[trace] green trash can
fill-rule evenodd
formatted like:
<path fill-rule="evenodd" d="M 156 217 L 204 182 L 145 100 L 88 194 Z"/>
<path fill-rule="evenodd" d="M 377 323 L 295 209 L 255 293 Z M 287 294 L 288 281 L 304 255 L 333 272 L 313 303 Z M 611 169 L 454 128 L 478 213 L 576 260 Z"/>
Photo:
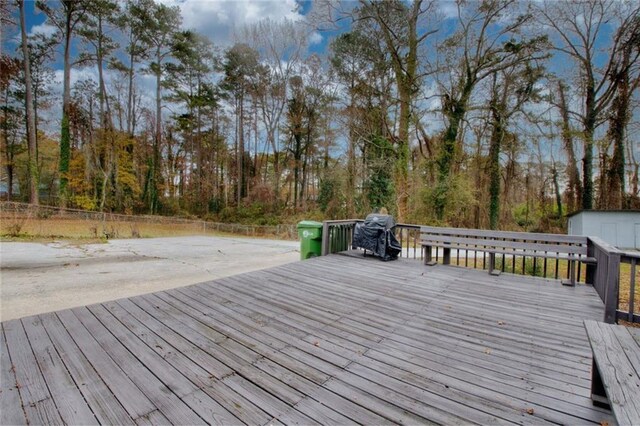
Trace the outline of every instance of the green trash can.
<path fill-rule="evenodd" d="M 311 221 L 300 221 L 297 226 L 298 232 L 300 239 L 300 246 L 301 260 L 305 260 L 314 257 L 320 256 L 322 248 L 322 231 L 323 225 L 321 222 Z"/>

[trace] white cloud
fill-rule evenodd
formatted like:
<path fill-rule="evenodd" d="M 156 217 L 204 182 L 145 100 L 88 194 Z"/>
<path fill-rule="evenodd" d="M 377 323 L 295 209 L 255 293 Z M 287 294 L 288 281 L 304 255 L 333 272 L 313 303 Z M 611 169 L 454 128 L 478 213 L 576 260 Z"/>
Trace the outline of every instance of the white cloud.
<path fill-rule="evenodd" d="M 446 1 L 442 1 L 439 3 L 440 11 L 445 19 L 450 18 L 458 18 L 458 7 L 455 1 L 451 0 Z"/>
<path fill-rule="evenodd" d="M 195 30 L 207 36 L 217 45 L 226 46 L 232 44 L 234 31 L 248 24 L 254 23 L 266 17 L 277 21 L 285 18 L 296 21 L 304 18 L 298 11 L 296 0 L 163 0 L 164 4 L 180 7 L 184 28 Z"/>
<path fill-rule="evenodd" d="M 96 67 L 85 66 L 87 67 L 79 67 L 71 68 L 70 78 L 71 86 L 72 88 L 78 81 L 87 80 L 92 80 L 97 83 L 98 79 L 98 75 Z M 61 95 L 63 90 L 62 86 L 63 80 L 63 69 L 55 70 L 55 77 L 54 81 L 50 87 L 51 91 L 55 93 L 59 92 Z M 109 77 L 107 75 L 106 79 Z"/>
<path fill-rule="evenodd" d="M 49 37 L 53 35 L 57 32 L 57 28 L 55 26 L 44 23 L 36 25 L 35 25 L 31 27 L 31 30 L 29 34 L 31 36 L 37 34 L 41 34 L 45 36 Z"/>
<path fill-rule="evenodd" d="M 318 44 L 322 43 L 323 39 L 323 37 L 319 32 L 315 31 L 313 31 L 309 36 L 309 44 L 311 45 Z"/>

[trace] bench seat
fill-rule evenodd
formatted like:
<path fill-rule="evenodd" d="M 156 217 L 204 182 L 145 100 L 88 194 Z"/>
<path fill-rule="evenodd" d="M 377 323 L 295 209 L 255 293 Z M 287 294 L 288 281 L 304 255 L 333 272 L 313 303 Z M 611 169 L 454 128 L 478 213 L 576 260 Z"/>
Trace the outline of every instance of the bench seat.
<path fill-rule="evenodd" d="M 595 405 L 609 405 L 620 425 L 640 425 L 640 330 L 613 324 L 607 324 L 585 319 L 584 326 L 593 352 L 592 385 L 592 399 Z"/>
<path fill-rule="evenodd" d="M 563 283 L 569 285 L 576 285 L 575 262 L 594 264 L 596 259 L 588 255 L 587 242 L 587 237 L 534 233 L 517 233 L 505 231 L 499 231 L 455 228 L 444 228 L 424 226 L 421 229 L 421 245 L 425 252 L 425 264 L 433 265 L 432 247 L 439 247 L 444 249 L 443 258 L 443 264 L 450 264 L 450 249 L 478 252 L 484 252 L 489 254 L 489 273 L 493 275 L 499 275 L 500 271 L 495 268 L 495 256 L 500 255 L 565 260 L 569 261 L 570 275 L 569 281 Z"/>

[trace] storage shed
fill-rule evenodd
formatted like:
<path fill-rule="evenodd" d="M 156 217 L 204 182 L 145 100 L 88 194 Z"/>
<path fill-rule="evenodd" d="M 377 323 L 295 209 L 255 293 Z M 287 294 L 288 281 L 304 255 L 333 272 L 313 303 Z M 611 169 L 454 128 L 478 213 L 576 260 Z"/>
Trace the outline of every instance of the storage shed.
<path fill-rule="evenodd" d="M 621 249 L 640 249 L 640 211 L 636 210 L 583 210 L 568 215 L 568 234 L 572 235 L 593 236 L 598 237 L 607 242 Z"/>

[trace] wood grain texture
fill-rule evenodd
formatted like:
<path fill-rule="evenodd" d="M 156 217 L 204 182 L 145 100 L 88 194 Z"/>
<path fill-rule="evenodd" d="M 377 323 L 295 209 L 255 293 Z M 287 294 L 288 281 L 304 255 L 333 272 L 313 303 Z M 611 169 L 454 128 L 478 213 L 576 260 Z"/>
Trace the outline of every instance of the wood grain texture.
<path fill-rule="evenodd" d="M 480 271 L 439 266 L 426 268 L 417 260 L 401 260 L 386 263 L 370 257 L 337 254 L 186 287 L 2 323 L 2 416 L 9 423 L 37 423 L 60 424 L 67 421 L 72 406 L 89 421 L 105 424 L 425 424 L 434 423 L 457 424 L 594 424 L 615 422 L 609 411 L 590 405 L 591 352 L 582 321 L 602 318 L 604 306 L 591 286 L 562 287 L 557 281 L 517 276 L 492 277 Z"/>
<path fill-rule="evenodd" d="M 609 402 L 617 420 L 621 424 L 635 425 L 640 423 L 640 347 L 626 327 L 585 320 L 584 324 L 593 353 L 595 364 L 598 369 Z"/>
<path fill-rule="evenodd" d="M 27 423 L 26 414 L 22 407 L 19 394 L 17 381 L 13 365 L 11 361 L 3 332 L 0 331 L 0 407 L 3 407 L 0 411 L 0 424 L 4 425 L 23 424 Z"/>

